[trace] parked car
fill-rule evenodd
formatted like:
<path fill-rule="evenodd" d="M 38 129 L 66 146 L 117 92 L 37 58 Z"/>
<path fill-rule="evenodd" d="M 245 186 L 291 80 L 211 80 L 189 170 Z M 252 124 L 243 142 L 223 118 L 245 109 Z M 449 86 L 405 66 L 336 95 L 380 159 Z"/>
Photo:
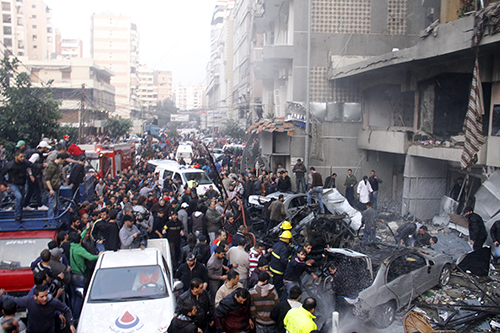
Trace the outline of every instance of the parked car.
<path fill-rule="evenodd" d="M 450 256 L 428 249 L 399 247 L 391 244 L 368 243 L 359 245 L 359 252 L 348 249 L 329 248 L 325 250 L 327 255 L 326 267 L 331 263 L 338 269 L 334 276 L 334 282 L 343 284 L 333 289 L 341 290 L 343 299 L 353 307 L 354 314 L 363 321 L 369 321 L 379 328 L 386 328 L 393 322 L 396 311 L 405 307 L 421 294 L 437 285 L 444 286 L 449 283 L 454 260 Z"/>
<path fill-rule="evenodd" d="M 99 256 L 83 306 L 77 331 L 81 333 L 106 331 L 115 332 L 166 332 L 175 312 L 175 299 L 174 292 L 182 289 L 182 283 L 173 282 L 173 267 L 171 263 L 168 240 L 164 239 L 148 240 L 148 247 L 144 250 L 137 249 L 129 250 L 121 250 L 117 252 L 107 251 Z"/>

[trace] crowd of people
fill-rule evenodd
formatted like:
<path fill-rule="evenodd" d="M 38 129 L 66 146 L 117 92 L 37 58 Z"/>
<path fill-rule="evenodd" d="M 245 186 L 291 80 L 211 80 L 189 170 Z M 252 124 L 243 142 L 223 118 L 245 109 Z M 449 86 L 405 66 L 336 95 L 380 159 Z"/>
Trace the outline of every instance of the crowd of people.
<path fill-rule="evenodd" d="M 149 239 L 165 238 L 169 241 L 175 280 L 183 282 L 183 290 L 177 296 L 176 314 L 167 332 L 221 332 L 234 333 L 254 330 L 259 333 L 308 333 L 317 329 L 314 319 L 316 299 L 302 296 L 303 289 L 301 278 L 304 272 L 318 281 L 311 243 L 292 247 L 292 225 L 285 220 L 284 193 L 292 191 L 291 178 L 280 164 L 274 173 L 264 168 L 240 170 L 241 150 L 228 150 L 215 161 L 201 144 L 194 143 L 191 167 L 203 169 L 213 181 L 216 187 L 210 187 L 203 195 L 199 195 L 195 181 L 184 187 L 170 178 L 161 179 L 144 157 L 147 150 L 145 144 L 137 147 L 135 164 L 127 169 L 102 177 L 95 174 L 94 201 L 84 201 L 73 213 L 70 226 L 57 235 L 31 264 L 35 284 L 27 296 L 18 298 L 5 295 L 0 296 L 3 308 L 2 326 L 5 332 L 23 331 L 24 323 L 14 316 L 18 305 L 29 310 L 27 332 L 58 332 L 65 326 L 72 331 L 79 319 L 84 297 L 100 253 L 147 247 Z M 85 175 L 85 153 L 69 144 L 69 138 L 63 138 L 53 149 L 48 140 L 42 140 L 35 149 L 26 148 L 25 142 L 19 141 L 13 160 L 2 165 L 0 191 L 12 193 L 16 197 L 14 211 L 16 220 L 23 221 L 23 210 L 46 210 L 49 217 L 58 213 L 59 187 L 67 183 L 75 192 Z M 376 209 L 378 186 L 382 182 L 373 170 L 370 177 L 364 176 L 359 183 L 349 169 L 344 185 L 347 199 L 362 212 L 364 228 L 363 241 L 375 241 L 378 214 Z M 323 188 L 335 188 L 337 175 L 333 173 L 323 181 L 321 174 L 312 167 L 306 168 L 299 158 L 292 171 L 296 177 L 296 192 L 306 193 L 309 205 L 313 196 L 317 198 L 320 214 L 326 213 L 322 198 Z M 266 230 L 280 224 L 279 235 L 271 247 L 256 241 L 248 231 L 250 220 L 248 209 L 250 195 L 266 195 L 275 192 L 282 192 L 276 199 L 263 204 L 262 216 Z M 395 232 L 397 242 L 405 246 L 432 246 L 438 239 L 429 235 L 425 226 L 408 222 Z M 153 152 L 152 158 L 173 159 L 178 140 L 172 139 L 166 146 Z M 476 248 L 483 245 L 485 232 L 479 227 L 470 234 Z M 325 281 L 335 284 L 337 268 L 332 266 Z M 476 216 L 469 207 L 465 210 L 474 229 Z M 357 186 L 357 203 L 353 196 Z"/>
<path fill-rule="evenodd" d="M 294 250 L 289 243 L 292 237 L 289 223 L 285 224 L 279 238 L 272 248 L 267 248 L 248 236 L 245 220 L 249 195 L 271 193 L 278 190 L 275 173 L 263 171 L 258 176 L 250 170 L 239 172 L 237 161 L 242 152 L 228 151 L 217 161 L 213 161 L 201 146 L 195 146 L 192 167 L 203 168 L 219 187 L 209 189 L 203 197 L 197 194 L 196 182 L 176 192 L 182 185 L 172 186 L 173 179 L 160 179 L 144 158 L 138 157 L 134 166 L 103 178 L 95 176 L 95 200 L 84 202 L 74 210 L 68 230 L 62 230 L 32 262 L 34 286 L 26 297 L 13 297 L 0 292 L 4 314 L 2 326 L 5 332 L 24 331 L 24 322 L 14 316 L 16 307 L 26 307 L 28 311 L 27 332 L 57 332 L 65 327 L 74 333 L 96 261 L 102 252 L 146 247 L 149 239 L 168 238 L 175 272 L 174 278 L 183 282 L 183 291 L 177 298 L 176 315 L 168 332 L 207 331 L 241 332 L 253 329 L 262 332 L 284 331 L 285 326 L 296 327 L 298 332 L 310 332 L 315 325 L 312 321 L 315 307 L 315 300 L 307 297 L 300 306 L 300 276 L 303 271 L 311 273 L 310 267 L 313 261 L 306 259 L 310 246 Z M 83 180 L 85 157 L 84 153 L 70 149 L 69 138 L 64 138 L 54 149 L 48 140 L 42 140 L 35 149 L 28 149 L 23 141 L 18 144 L 13 160 L 4 164 L 0 176 L 3 181 L 1 191 L 15 195 L 15 219 L 22 223 L 27 210 L 47 210 L 49 217 L 58 213 L 59 189 L 64 183 L 76 189 Z M 156 158 L 171 158 L 177 142 L 173 142 L 168 146 L 156 152 Z M 286 171 L 277 169 L 281 185 L 289 180 Z M 296 315 L 287 317 L 285 309 L 299 308 Z M 144 152 L 144 147 L 138 147 L 137 156 Z"/>

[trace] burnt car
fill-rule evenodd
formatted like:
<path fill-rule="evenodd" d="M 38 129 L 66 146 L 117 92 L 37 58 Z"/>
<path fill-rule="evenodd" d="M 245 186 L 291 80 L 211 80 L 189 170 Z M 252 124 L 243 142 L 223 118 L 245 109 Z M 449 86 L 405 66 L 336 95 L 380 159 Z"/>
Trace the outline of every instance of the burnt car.
<path fill-rule="evenodd" d="M 296 212 L 302 208 L 307 205 L 307 194 L 300 193 L 296 194 L 288 193 L 276 192 L 268 195 L 264 197 L 257 195 L 253 195 L 249 196 L 249 202 L 254 208 L 258 209 L 262 209 L 265 202 L 272 200 L 277 200 L 280 194 L 283 194 L 285 199 L 283 203 L 285 208 L 287 219 L 290 219 Z M 316 199 L 313 196 L 312 201 L 313 205 L 316 203 Z"/>
<path fill-rule="evenodd" d="M 449 256 L 429 249 L 413 248 L 405 248 L 389 244 L 371 243 L 365 243 L 358 246 L 356 250 L 332 248 L 326 249 L 326 261 L 323 266 L 323 281 L 332 281 L 332 286 L 323 290 L 319 288 L 311 294 L 323 295 L 330 290 L 336 296 L 337 300 L 345 303 L 354 313 L 356 317 L 364 321 L 371 322 L 379 328 L 386 328 L 393 322 L 396 311 L 404 308 L 414 299 L 424 292 L 437 285 L 443 286 L 449 283 L 454 260 Z M 337 268 L 337 272 L 328 280 L 329 272 L 333 268 Z M 328 283 L 321 284 L 326 287 Z"/>

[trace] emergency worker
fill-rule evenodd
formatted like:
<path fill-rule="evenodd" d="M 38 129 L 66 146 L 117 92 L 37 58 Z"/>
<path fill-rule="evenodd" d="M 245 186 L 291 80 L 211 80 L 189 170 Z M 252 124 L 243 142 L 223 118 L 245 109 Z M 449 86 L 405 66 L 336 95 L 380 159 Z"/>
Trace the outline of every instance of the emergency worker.
<path fill-rule="evenodd" d="M 281 233 L 279 237 L 279 241 L 273 245 L 273 248 L 270 265 L 270 270 L 272 274 L 275 287 L 277 291 L 280 296 L 283 291 L 284 287 L 283 276 L 284 274 L 291 255 L 291 250 L 289 245 L 292 235 L 290 231 L 286 230 Z"/>

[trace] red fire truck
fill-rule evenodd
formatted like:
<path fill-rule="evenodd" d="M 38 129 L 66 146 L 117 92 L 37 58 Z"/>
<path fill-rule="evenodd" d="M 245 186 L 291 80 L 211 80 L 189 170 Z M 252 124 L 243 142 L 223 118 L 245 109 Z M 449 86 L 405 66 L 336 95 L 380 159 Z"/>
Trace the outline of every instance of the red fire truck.
<path fill-rule="evenodd" d="M 133 165 L 133 146 L 127 143 L 121 143 L 123 144 L 101 145 L 103 144 L 85 145 L 79 145 L 80 148 L 85 151 L 85 154 L 89 163 L 86 168 L 86 171 L 91 172 L 96 171 L 100 178 L 105 178 L 110 174 L 115 178 L 117 171 L 122 171 Z"/>

